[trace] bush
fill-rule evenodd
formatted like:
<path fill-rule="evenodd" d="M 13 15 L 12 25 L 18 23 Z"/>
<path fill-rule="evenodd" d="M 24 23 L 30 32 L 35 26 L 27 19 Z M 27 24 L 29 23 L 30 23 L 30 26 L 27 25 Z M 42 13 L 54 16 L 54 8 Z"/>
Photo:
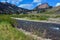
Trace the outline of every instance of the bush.
<path fill-rule="evenodd" d="M 11 15 L 0 15 L 0 40 L 35 40 L 33 38 L 27 35 L 26 35 L 21 31 L 19 31 L 10 24 L 14 24 L 17 22 L 9 17 L 13 16 Z M 17 25 L 18 24 L 16 24 L 16 25 Z"/>
<path fill-rule="evenodd" d="M 27 14 L 24 14 L 20 15 L 13 15 L 12 17 L 22 18 L 26 18 L 27 16 L 28 19 L 35 20 L 46 20 L 50 17 L 49 16 L 41 15 L 37 15 Z"/>
<path fill-rule="evenodd" d="M 13 26 L 8 22 L 5 21 L 1 22 L 0 23 L 0 40 L 32 40 L 34 39 L 26 35 L 21 31 L 19 31 L 15 28 L 11 27 Z"/>

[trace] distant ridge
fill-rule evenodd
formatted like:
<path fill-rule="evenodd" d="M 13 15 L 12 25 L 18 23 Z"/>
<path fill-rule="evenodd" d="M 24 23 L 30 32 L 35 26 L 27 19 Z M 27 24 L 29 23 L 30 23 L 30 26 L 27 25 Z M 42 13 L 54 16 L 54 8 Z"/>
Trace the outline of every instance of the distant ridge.
<path fill-rule="evenodd" d="M 21 8 L 16 6 L 16 5 L 5 2 L 0 2 L 0 14 L 3 13 L 11 14 L 14 13 L 20 13 L 24 11 L 27 11 L 28 9 Z"/>

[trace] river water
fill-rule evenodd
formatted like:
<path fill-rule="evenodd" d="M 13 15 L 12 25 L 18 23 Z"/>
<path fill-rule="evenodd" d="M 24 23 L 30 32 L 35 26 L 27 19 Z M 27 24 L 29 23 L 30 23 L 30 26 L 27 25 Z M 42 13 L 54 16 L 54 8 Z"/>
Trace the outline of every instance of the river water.
<path fill-rule="evenodd" d="M 47 37 L 52 38 L 56 38 L 60 40 L 60 24 L 55 23 L 51 23 L 39 22 L 30 21 L 22 20 L 16 20 L 18 24 L 17 28 L 21 28 L 25 30 L 31 32 L 35 32 L 33 31 L 37 32 L 35 31 L 42 32 L 44 31 L 45 28 L 47 31 Z M 38 34 L 39 34 L 39 33 L 38 32 Z"/>

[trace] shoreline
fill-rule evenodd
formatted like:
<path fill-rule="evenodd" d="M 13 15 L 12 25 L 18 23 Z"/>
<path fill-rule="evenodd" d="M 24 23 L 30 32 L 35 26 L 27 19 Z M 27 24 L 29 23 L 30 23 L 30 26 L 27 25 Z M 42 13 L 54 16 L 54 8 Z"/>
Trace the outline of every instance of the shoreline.
<path fill-rule="evenodd" d="M 51 23 L 60 24 L 60 22 L 59 21 L 55 21 L 43 20 L 32 20 L 24 18 L 19 18 L 11 17 L 12 19 L 21 20 L 29 21 L 38 22 L 49 23 Z"/>

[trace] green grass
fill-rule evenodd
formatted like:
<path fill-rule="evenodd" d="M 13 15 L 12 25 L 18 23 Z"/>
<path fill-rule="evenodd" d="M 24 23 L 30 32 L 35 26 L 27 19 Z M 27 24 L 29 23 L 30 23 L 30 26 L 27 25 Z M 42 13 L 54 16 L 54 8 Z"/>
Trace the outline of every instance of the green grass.
<path fill-rule="evenodd" d="M 30 19 L 33 20 L 48 20 L 48 18 L 53 17 L 53 18 L 57 18 L 60 17 L 60 15 L 51 14 L 53 15 L 49 14 L 22 14 L 18 15 L 0 15 L 0 40 L 35 40 L 30 36 L 26 35 L 21 31 L 18 30 L 11 25 L 12 24 L 16 23 L 17 26 L 17 22 L 14 20 L 9 17 L 11 17 L 24 18 Z M 36 30 L 35 34 L 39 33 L 37 32 Z"/>
<path fill-rule="evenodd" d="M 11 22 L 12 19 L 11 19 L 9 15 L 0 15 L 0 23 L 2 21 L 6 21 Z"/>
<path fill-rule="evenodd" d="M 0 22 L 0 40 L 32 40 L 32 38 L 26 35 L 21 31 L 16 30 L 16 28 L 13 28 L 9 22 L 7 22 L 3 21 L 5 22 Z"/>
<path fill-rule="evenodd" d="M 53 18 L 60 18 L 60 15 L 58 15 Z"/>
<path fill-rule="evenodd" d="M 0 40 L 35 40 L 30 36 L 26 35 L 21 31 L 18 30 L 11 25 L 12 24 L 16 22 L 16 21 L 10 18 L 12 16 L 10 15 L 0 15 Z"/>
<path fill-rule="evenodd" d="M 49 16 L 43 15 L 38 15 L 26 14 L 21 14 L 19 15 L 12 15 L 12 17 L 23 18 L 31 19 L 32 20 L 48 20 Z"/>

